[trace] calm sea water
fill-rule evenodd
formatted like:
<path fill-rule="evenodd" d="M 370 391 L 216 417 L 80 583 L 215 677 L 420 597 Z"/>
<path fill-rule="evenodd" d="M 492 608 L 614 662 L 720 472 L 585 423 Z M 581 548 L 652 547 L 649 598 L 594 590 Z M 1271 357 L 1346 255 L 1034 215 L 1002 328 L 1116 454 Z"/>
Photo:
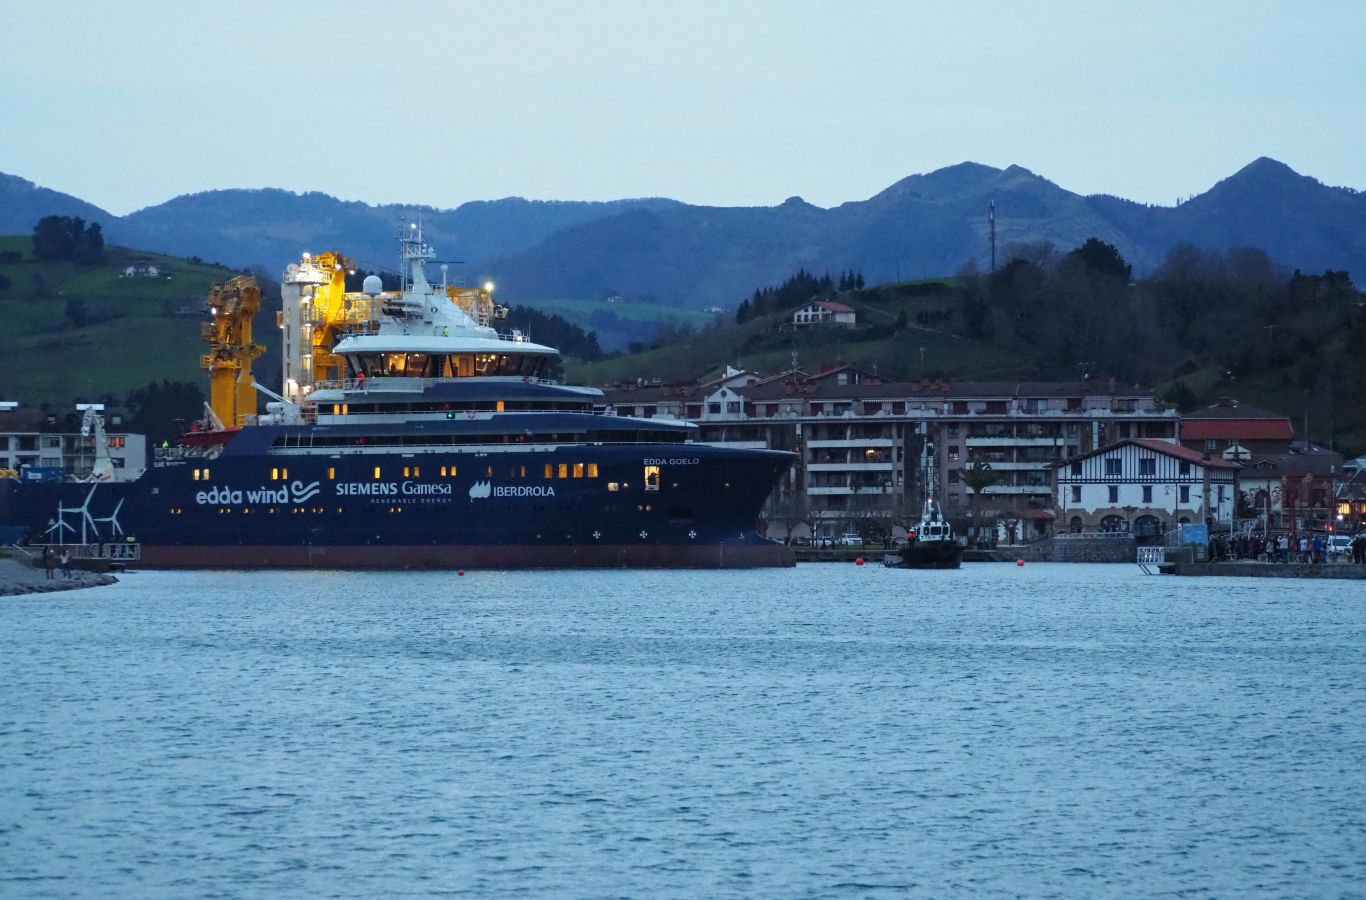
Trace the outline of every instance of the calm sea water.
<path fill-rule="evenodd" d="M 131 896 L 859 897 L 892 895 L 1363 896 L 1366 881 L 1366 584 L 1142 577 L 1133 566 L 972 564 L 958 572 L 914 572 L 818 563 L 791 570 L 726 573 L 633 572 L 308 574 L 296 573 L 139 573 L 105 589 L 0 601 L 0 896 Z"/>

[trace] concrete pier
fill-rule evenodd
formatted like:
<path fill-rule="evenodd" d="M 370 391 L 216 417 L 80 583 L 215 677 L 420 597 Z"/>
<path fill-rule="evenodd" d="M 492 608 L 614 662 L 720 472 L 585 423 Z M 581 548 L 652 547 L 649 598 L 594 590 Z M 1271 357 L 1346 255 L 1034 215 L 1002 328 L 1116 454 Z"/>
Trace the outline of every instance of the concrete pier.
<path fill-rule="evenodd" d="M 1243 561 L 1227 561 L 1211 563 L 1166 563 L 1159 566 L 1162 574 L 1193 576 L 1257 577 L 1280 578 L 1307 578 L 1353 580 L 1366 580 L 1366 566 L 1342 562 L 1317 564 L 1301 563 L 1278 563 Z"/>

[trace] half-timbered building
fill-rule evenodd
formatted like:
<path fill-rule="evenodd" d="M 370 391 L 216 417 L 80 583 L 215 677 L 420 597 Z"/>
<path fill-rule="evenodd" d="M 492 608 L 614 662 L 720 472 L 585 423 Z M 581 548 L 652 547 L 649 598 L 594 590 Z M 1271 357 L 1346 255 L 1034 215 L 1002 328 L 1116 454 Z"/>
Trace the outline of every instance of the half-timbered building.
<path fill-rule="evenodd" d="M 1180 524 L 1207 522 L 1228 527 L 1236 510 L 1238 464 L 1169 442 L 1149 439 L 1124 439 L 1090 452 L 1075 456 L 1056 465 L 1056 508 L 1062 530 L 1078 533 L 1101 532 L 1130 532 L 1140 538 L 1155 538 Z"/>

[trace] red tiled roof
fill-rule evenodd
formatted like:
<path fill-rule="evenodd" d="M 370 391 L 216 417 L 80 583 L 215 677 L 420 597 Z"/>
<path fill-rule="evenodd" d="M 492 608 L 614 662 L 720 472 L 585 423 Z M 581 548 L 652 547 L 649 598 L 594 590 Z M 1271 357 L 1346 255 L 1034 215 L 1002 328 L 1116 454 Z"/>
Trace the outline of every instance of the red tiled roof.
<path fill-rule="evenodd" d="M 1204 419 L 1184 417 L 1182 425 L 1182 438 L 1189 440 L 1221 439 L 1240 440 L 1289 440 L 1294 436 L 1293 428 L 1288 418 L 1245 419 Z"/>
<path fill-rule="evenodd" d="M 853 313 L 854 311 L 851 307 L 834 301 L 818 301 L 815 305 L 835 313 Z"/>
<path fill-rule="evenodd" d="M 1239 469 L 1240 465 L 1215 456 L 1207 456 L 1201 452 L 1161 440 L 1130 438 L 1119 440 L 1104 446 L 1054 464 L 1058 466 L 1099 455 L 1122 445 L 1131 444 L 1176 458 L 1212 468 Z"/>

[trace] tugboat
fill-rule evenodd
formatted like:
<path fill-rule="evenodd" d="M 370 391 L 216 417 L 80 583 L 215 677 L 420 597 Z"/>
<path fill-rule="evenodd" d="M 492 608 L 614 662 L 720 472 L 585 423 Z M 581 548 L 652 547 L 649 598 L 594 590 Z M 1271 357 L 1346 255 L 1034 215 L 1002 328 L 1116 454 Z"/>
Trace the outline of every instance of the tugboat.
<path fill-rule="evenodd" d="M 791 453 L 700 444 L 696 424 L 595 413 L 602 391 L 560 383 L 559 353 L 520 332 L 495 328 L 507 311 L 493 302 L 493 284 L 467 288 L 427 280 L 422 266 L 435 255 L 416 225 L 400 238 L 404 278 L 399 291 L 385 291 L 378 276 L 367 277 L 360 293 L 345 289 L 350 261 L 335 251 L 301 258 L 282 278 L 283 388 L 279 395 L 255 383 L 250 365 L 264 350 L 251 340 L 251 322 L 261 303 L 255 280 L 243 275 L 213 290 L 201 364 L 210 374 L 211 398 L 205 424 L 157 451 L 152 466 L 131 482 L 30 484 L 0 478 L 0 526 L 21 526 L 33 544 L 80 541 L 116 550 L 135 543 L 144 567 L 219 568 L 707 567 L 792 566 L 793 551 L 760 535 L 757 526 L 764 500 L 795 459 Z M 258 414 L 257 391 L 273 398 Z"/>
<path fill-rule="evenodd" d="M 885 554 L 883 564 L 890 568 L 937 569 L 958 569 L 961 564 L 963 548 L 955 536 L 951 525 L 943 516 L 933 499 L 927 499 L 918 526 L 908 532 L 907 545 L 898 552 Z"/>
<path fill-rule="evenodd" d="M 924 439 L 925 432 L 922 424 L 920 433 L 922 437 L 920 465 L 922 474 L 922 482 L 926 487 L 926 495 L 921 517 L 916 527 L 908 530 L 907 545 L 898 552 L 885 554 L 883 564 L 890 568 L 941 569 L 956 569 L 960 567 L 964 549 L 955 536 L 951 525 L 944 517 L 933 495 L 933 485 L 937 483 L 936 454 L 932 445 Z"/>

